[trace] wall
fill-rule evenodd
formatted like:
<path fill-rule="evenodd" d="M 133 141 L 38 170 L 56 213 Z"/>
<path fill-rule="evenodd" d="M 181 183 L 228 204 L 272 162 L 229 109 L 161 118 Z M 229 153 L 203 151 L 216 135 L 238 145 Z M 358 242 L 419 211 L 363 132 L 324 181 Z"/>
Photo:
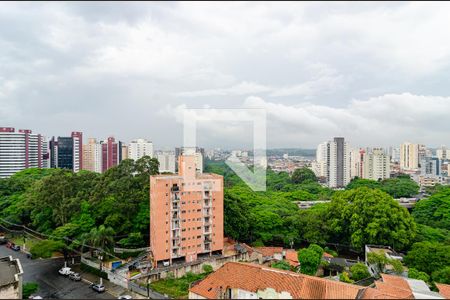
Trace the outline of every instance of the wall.
<path fill-rule="evenodd" d="M 21 285 L 19 289 L 19 284 L 17 281 L 16 283 L 7 285 L 2 287 L 0 287 L 0 298 L 5 299 L 21 299 Z"/>

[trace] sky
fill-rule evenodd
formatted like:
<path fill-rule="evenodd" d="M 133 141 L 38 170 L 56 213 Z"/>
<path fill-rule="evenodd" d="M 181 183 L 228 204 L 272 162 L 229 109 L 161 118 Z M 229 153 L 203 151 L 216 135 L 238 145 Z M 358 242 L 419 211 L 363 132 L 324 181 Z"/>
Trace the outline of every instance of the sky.
<path fill-rule="evenodd" d="M 247 109 L 249 115 L 254 108 L 266 111 L 266 139 L 268 148 L 315 148 L 319 143 L 342 135 L 354 146 L 396 146 L 405 141 L 420 143 L 433 147 L 450 144 L 450 3 L 385 2 L 233 3 L 154 2 L 150 3 L 92 2 L 24 3 L 0 2 L 0 126 L 28 128 L 48 136 L 67 136 L 72 131 L 82 131 L 85 138 L 92 137 L 103 139 L 111 135 L 125 142 L 138 138 L 146 138 L 152 141 L 157 149 L 168 149 L 183 144 L 183 117 L 186 109 L 209 109 L 211 113 L 209 121 L 198 122 L 197 141 L 203 147 L 247 148 L 252 146 L 253 128 L 251 122 L 223 121 L 224 109 Z"/>

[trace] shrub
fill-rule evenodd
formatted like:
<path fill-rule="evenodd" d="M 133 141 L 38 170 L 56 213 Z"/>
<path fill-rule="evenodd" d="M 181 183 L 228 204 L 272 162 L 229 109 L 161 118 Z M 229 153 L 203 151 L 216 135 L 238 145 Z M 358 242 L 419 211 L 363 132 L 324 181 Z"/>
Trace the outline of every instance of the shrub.
<path fill-rule="evenodd" d="M 363 279 L 367 278 L 371 276 L 366 265 L 363 263 L 358 263 L 350 267 L 351 274 L 351 278 L 356 281 L 359 281 Z"/>
<path fill-rule="evenodd" d="M 24 283 L 22 289 L 22 295 L 23 299 L 28 299 L 31 295 L 37 291 L 39 287 L 37 283 L 33 282 L 26 282 L 28 283 Z"/>
<path fill-rule="evenodd" d="M 80 267 L 82 271 L 90 273 L 98 276 L 104 279 L 108 279 L 108 274 L 95 268 L 90 266 L 83 263 L 81 263 Z"/>
<path fill-rule="evenodd" d="M 432 277 L 433 281 L 439 283 L 450 284 L 450 266 L 447 266 L 443 268 L 432 273 Z"/>
<path fill-rule="evenodd" d="M 418 270 L 414 268 L 410 268 L 408 271 L 408 277 L 414 279 L 422 280 L 426 282 L 428 282 L 430 281 L 430 277 L 427 273 L 418 271 Z"/>
<path fill-rule="evenodd" d="M 202 267 L 203 272 L 208 274 L 213 272 L 213 268 L 212 266 L 208 264 L 204 264 Z"/>
<path fill-rule="evenodd" d="M 354 281 L 350 279 L 349 274 L 346 272 L 344 272 L 340 274 L 339 278 L 341 282 L 350 283 L 354 283 Z"/>
<path fill-rule="evenodd" d="M 64 249 L 65 245 L 64 243 L 60 241 L 48 240 L 43 240 L 36 243 L 31 247 L 30 251 L 34 258 L 50 258 L 55 251 L 60 251 Z"/>

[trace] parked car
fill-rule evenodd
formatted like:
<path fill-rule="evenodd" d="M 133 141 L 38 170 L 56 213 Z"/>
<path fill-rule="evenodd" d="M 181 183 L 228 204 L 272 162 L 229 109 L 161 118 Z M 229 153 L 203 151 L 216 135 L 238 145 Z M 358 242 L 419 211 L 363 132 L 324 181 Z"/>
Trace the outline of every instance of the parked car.
<path fill-rule="evenodd" d="M 35 300 L 39 299 L 43 299 L 41 296 L 37 295 L 33 296 L 33 295 L 28 298 L 30 299 L 37 299 Z"/>
<path fill-rule="evenodd" d="M 128 295 L 122 295 L 117 298 L 120 299 L 127 300 L 132 299 L 132 296 Z"/>
<path fill-rule="evenodd" d="M 106 289 L 105 289 L 104 285 L 98 284 L 91 284 L 90 287 L 94 290 L 99 293 L 105 292 Z"/>
<path fill-rule="evenodd" d="M 81 279 L 81 277 L 79 273 L 73 273 L 69 275 L 69 279 L 76 281 L 80 281 Z"/>
<path fill-rule="evenodd" d="M 70 267 L 65 267 L 61 268 L 58 272 L 59 272 L 59 274 L 66 276 L 68 276 L 74 273 L 71 269 Z"/>
<path fill-rule="evenodd" d="M 13 244 L 11 248 L 12 250 L 16 251 L 20 251 L 20 246 Z"/>

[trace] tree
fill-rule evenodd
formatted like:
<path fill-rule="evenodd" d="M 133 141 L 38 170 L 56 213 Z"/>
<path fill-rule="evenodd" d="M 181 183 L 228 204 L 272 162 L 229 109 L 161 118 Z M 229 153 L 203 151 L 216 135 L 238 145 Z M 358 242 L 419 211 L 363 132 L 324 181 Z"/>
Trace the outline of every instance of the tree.
<path fill-rule="evenodd" d="M 420 200 L 414 207 L 412 215 L 416 221 L 416 222 L 433 227 L 448 230 L 450 230 L 450 188 L 446 186 L 446 188 L 426 199 Z"/>
<path fill-rule="evenodd" d="M 301 167 L 303 168 L 296 169 L 293 173 L 291 177 L 291 179 L 294 184 L 301 184 L 307 181 L 317 182 L 317 178 L 316 176 L 312 170 L 306 167 Z"/>
<path fill-rule="evenodd" d="M 374 265 L 375 265 L 376 269 L 377 269 L 378 273 L 384 273 L 386 265 L 389 263 L 389 259 L 383 254 L 385 253 L 379 253 L 371 252 L 367 254 L 367 257 L 369 264 Z"/>
<path fill-rule="evenodd" d="M 418 184 L 408 177 L 398 177 L 396 178 L 392 178 L 386 179 L 381 182 L 381 189 L 390 195 L 395 198 L 406 197 L 412 197 L 418 194 L 419 190 Z"/>
<path fill-rule="evenodd" d="M 389 262 L 389 264 L 393 267 L 394 271 L 397 275 L 401 275 L 403 273 L 404 269 L 402 262 L 399 260 L 394 259 L 390 259 Z"/>
<path fill-rule="evenodd" d="M 418 270 L 414 268 L 410 268 L 408 271 L 408 278 L 416 279 L 425 281 L 426 282 L 430 282 L 430 277 L 427 273 L 418 271 Z"/>
<path fill-rule="evenodd" d="M 348 272 L 345 272 L 344 270 L 344 272 L 340 274 L 339 279 L 341 282 L 350 283 L 354 283 L 354 280 L 350 279 Z"/>
<path fill-rule="evenodd" d="M 308 248 L 304 249 L 302 249 L 298 251 L 298 257 L 300 264 L 300 269 L 301 273 L 314 276 L 316 273 L 320 264 L 321 258 L 318 254 L 317 252 L 312 249 Z"/>
<path fill-rule="evenodd" d="M 403 249 L 412 243 L 416 233 L 416 227 L 413 219 L 405 208 L 401 207 L 393 198 L 380 190 L 365 187 L 345 191 L 335 194 L 331 202 L 326 219 L 330 230 L 335 242 L 343 243 L 348 243 L 357 248 L 362 249 L 365 244 L 395 245 L 396 248 Z"/>
<path fill-rule="evenodd" d="M 373 189 L 380 188 L 381 186 L 380 182 L 372 180 L 355 177 L 350 182 L 346 187 L 346 189 L 354 189 L 362 187 L 367 187 Z"/>
<path fill-rule="evenodd" d="M 310 244 L 308 248 L 309 249 L 310 249 L 317 253 L 317 255 L 321 258 L 322 258 L 324 251 L 324 249 L 318 245 L 316 244 Z"/>
<path fill-rule="evenodd" d="M 291 266 L 290 266 L 289 262 L 288 262 L 284 260 L 280 261 L 278 261 L 271 264 L 271 267 L 274 268 L 285 270 L 291 270 Z"/>
<path fill-rule="evenodd" d="M 419 242 L 414 244 L 413 244 L 412 248 L 405 257 L 404 261 L 406 265 L 410 268 L 414 268 L 418 270 L 426 273 L 430 275 L 434 272 L 442 269 L 443 266 L 450 266 L 450 245 L 446 245 L 441 243 L 425 242 Z"/>
<path fill-rule="evenodd" d="M 366 265 L 363 263 L 356 263 L 350 267 L 351 277 L 354 281 L 359 281 L 363 279 L 367 278 L 371 276 Z"/>
<path fill-rule="evenodd" d="M 450 284 L 450 266 L 446 265 L 448 266 L 446 266 L 439 270 L 437 270 L 432 273 L 432 278 L 434 282 L 439 283 Z"/>

